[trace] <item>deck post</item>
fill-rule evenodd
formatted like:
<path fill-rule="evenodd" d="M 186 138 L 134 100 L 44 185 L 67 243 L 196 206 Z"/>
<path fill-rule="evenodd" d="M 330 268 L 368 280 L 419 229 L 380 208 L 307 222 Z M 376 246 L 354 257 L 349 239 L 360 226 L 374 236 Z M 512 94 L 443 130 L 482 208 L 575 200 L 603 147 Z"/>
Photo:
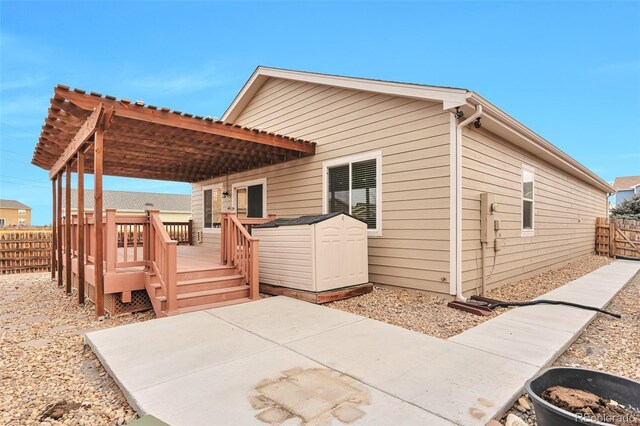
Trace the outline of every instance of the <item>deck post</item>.
<path fill-rule="evenodd" d="M 62 242 L 63 238 L 62 231 L 62 173 L 59 173 L 56 178 L 57 184 L 57 217 L 56 221 L 57 227 L 57 245 L 56 249 L 57 253 L 57 271 L 58 275 L 57 277 L 58 287 L 62 288 L 63 284 L 63 263 Z"/>
<path fill-rule="evenodd" d="M 188 245 L 191 246 L 193 245 L 193 220 L 191 219 L 189 219 L 188 224 Z"/>
<path fill-rule="evenodd" d="M 77 229 L 78 237 L 78 242 L 77 246 L 78 254 L 77 258 L 78 266 L 78 304 L 84 305 L 85 301 L 84 287 L 85 285 L 85 229 L 84 224 L 85 220 L 84 203 L 84 174 L 85 154 L 83 149 L 79 149 L 77 157 L 78 204 L 78 225 Z"/>
<path fill-rule="evenodd" d="M 95 315 L 97 319 L 104 317 L 104 279 L 103 270 L 104 266 L 103 262 L 104 258 L 103 253 L 104 249 L 103 240 L 103 157 L 104 132 L 103 127 L 99 126 L 96 131 L 94 137 L 94 207 L 95 235 L 94 239 L 95 243 L 94 263 L 95 305 Z"/>
<path fill-rule="evenodd" d="M 165 280 L 166 286 L 166 297 L 167 315 L 173 315 L 177 310 L 177 241 L 169 241 L 167 245 L 166 270 L 166 276 Z"/>
<path fill-rule="evenodd" d="M 106 265 L 106 273 L 111 273 L 115 272 L 118 252 L 118 240 L 116 220 L 116 209 L 109 208 L 105 210 L 106 212 L 106 228 L 105 232 L 106 238 L 106 251 L 105 255 Z M 125 245 L 125 251 L 127 248 Z M 125 234 L 124 238 L 126 238 Z"/>
<path fill-rule="evenodd" d="M 56 177 L 51 179 L 52 187 L 52 232 L 51 255 L 51 279 L 55 280 L 56 276 L 57 262 L 56 256 L 57 238 L 57 225 L 56 218 L 57 220 L 56 212 L 57 214 L 56 201 Z"/>
<path fill-rule="evenodd" d="M 252 269 L 249 271 L 250 281 L 249 298 L 252 300 L 256 300 L 260 298 L 259 289 L 259 240 L 256 239 L 251 242 L 250 253 L 250 262 L 249 267 Z"/>
<path fill-rule="evenodd" d="M 65 267 L 65 286 L 67 295 L 71 295 L 72 281 L 72 263 L 71 240 L 71 229 L 72 225 L 71 221 L 72 217 L 71 212 L 71 169 L 70 164 L 67 164 L 65 168 L 65 180 L 66 184 L 65 193 L 65 259 L 66 262 Z"/>

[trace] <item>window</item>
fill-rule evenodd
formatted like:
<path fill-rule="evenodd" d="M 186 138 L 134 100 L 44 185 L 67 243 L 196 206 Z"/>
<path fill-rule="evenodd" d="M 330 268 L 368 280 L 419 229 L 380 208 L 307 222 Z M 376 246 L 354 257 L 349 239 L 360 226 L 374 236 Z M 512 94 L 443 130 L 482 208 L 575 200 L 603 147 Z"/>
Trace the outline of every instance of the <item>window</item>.
<path fill-rule="evenodd" d="M 26 210 L 22 209 L 19 209 L 18 211 L 18 215 L 24 215 L 26 214 Z"/>
<path fill-rule="evenodd" d="M 220 184 L 208 186 L 203 188 L 203 226 L 204 230 L 210 232 L 214 230 L 219 230 L 220 226 L 222 209 L 222 185 Z"/>
<path fill-rule="evenodd" d="M 324 213 L 342 212 L 353 216 L 367 223 L 370 235 L 381 236 L 381 151 L 376 152 L 364 154 L 346 158 L 329 161 L 323 164 L 324 174 L 323 189 L 324 187 L 323 208 Z"/>
<path fill-rule="evenodd" d="M 4 218 L 0 218 L 0 226 L 4 226 L 5 224 L 5 220 Z"/>
<path fill-rule="evenodd" d="M 534 235 L 534 169 L 529 166 L 523 165 L 522 172 L 522 236 L 530 236 Z"/>
<path fill-rule="evenodd" d="M 19 225 L 23 225 L 26 224 L 26 220 L 23 218 L 18 218 L 18 223 Z"/>

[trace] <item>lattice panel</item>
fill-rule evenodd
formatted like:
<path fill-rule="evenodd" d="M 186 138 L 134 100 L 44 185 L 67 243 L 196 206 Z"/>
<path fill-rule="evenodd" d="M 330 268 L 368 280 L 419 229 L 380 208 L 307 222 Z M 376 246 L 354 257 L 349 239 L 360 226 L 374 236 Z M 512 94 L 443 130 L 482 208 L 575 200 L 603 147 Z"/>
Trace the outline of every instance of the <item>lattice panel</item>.
<path fill-rule="evenodd" d="M 106 294 L 104 300 L 105 310 L 113 317 L 128 313 L 140 312 L 152 309 L 152 306 L 147 293 L 146 290 L 136 290 L 132 292 L 131 302 L 127 303 L 123 303 L 121 300 L 121 293 Z M 85 294 L 87 299 L 94 303 L 95 297 L 95 290 L 94 286 L 85 283 Z"/>

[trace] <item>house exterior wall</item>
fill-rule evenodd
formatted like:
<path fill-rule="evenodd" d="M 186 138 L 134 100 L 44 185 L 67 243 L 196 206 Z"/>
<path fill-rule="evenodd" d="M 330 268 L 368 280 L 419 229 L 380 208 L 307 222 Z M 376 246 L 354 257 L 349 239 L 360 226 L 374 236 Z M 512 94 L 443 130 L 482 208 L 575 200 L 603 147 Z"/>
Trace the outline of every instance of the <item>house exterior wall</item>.
<path fill-rule="evenodd" d="M 15 226 L 19 225 L 19 219 L 24 219 L 22 226 L 31 226 L 31 209 L 12 209 L 2 208 L 0 211 L 0 219 L 4 219 L 4 226 Z M 24 210 L 24 214 L 19 214 L 19 210 Z"/>
<path fill-rule="evenodd" d="M 194 184 L 192 188 L 192 207 L 195 232 L 202 231 L 203 219 L 203 186 L 213 183 L 222 183 L 229 194 L 234 183 L 266 178 L 267 212 L 283 217 L 322 213 L 323 183 L 323 162 L 351 155 L 382 150 L 382 236 L 368 238 L 370 280 L 377 283 L 449 293 L 449 211 L 450 113 L 442 109 L 442 104 L 326 86 L 272 78 L 268 79 L 235 121 L 240 124 L 314 141 L 318 144 L 314 156 Z M 212 231 L 202 233 L 204 245 L 219 245 L 219 233 Z M 225 210 L 231 208 L 231 195 L 223 200 Z"/>
<path fill-rule="evenodd" d="M 495 200 L 498 205 L 494 218 L 500 220 L 504 246 L 495 257 L 493 248 L 487 249 L 487 289 L 524 278 L 559 266 L 577 257 L 594 252 L 595 239 L 595 218 L 607 216 L 607 194 L 575 178 L 526 152 L 484 129 L 465 128 L 463 132 L 462 169 L 462 214 L 463 226 L 462 259 L 463 290 L 467 292 L 480 285 L 481 269 L 480 226 L 480 192 L 495 193 Z M 534 236 L 522 236 L 521 177 L 523 163 L 535 169 L 534 188 Z"/>

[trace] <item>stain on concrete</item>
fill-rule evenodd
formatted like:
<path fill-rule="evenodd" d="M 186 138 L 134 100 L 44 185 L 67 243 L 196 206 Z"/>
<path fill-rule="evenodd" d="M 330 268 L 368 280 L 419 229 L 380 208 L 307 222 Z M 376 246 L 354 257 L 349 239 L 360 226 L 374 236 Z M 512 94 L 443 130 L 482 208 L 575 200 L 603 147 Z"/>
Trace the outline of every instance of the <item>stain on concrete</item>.
<path fill-rule="evenodd" d="M 485 398 L 479 397 L 477 400 L 480 404 L 486 407 L 492 407 L 495 405 L 492 401 Z"/>
<path fill-rule="evenodd" d="M 352 378 L 329 369 L 316 368 L 312 369 L 293 368 L 282 372 L 282 376 L 275 379 L 265 379 L 259 382 L 255 388 L 258 394 L 250 396 L 249 400 L 253 408 L 257 410 L 263 410 L 255 417 L 263 422 L 276 426 L 280 425 L 290 419 L 294 419 L 305 425 L 329 425 L 336 419 L 345 424 L 351 423 L 363 417 L 366 413 L 359 406 L 371 404 L 371 395 L 364 386 Z"/>
<path fill-rule="evenodd" d="M 486 416 L 486 413 L 485 412 L 474 407 L 470 407 L 472 408 L 469 408 L 469 414 L 473 417 L 477 419 L 481 419 Z"/>

